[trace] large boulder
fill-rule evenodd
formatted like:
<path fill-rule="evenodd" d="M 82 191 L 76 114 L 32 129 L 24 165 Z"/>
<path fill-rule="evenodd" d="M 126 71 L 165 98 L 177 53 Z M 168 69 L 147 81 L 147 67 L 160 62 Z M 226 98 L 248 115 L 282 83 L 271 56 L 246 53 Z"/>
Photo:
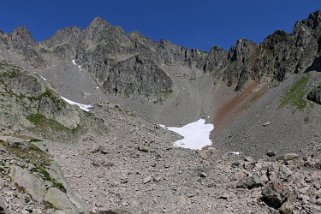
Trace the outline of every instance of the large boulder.
<path fill-rule="evenodd" d="M 319 86 L 315 88 L 310 91 L 307 97 L 309 100 L 319 104 L 321 104 L 321 86 Z"/>
<path fill-rule="evenodd" d="M 45 196 L 46 192 L 46 188 L 44 180 L 43 180 L 28 172 L 27 170 L 17 166 L 12 166 L 11 169 L 11 177 L 12 181 L 22 188 L 31 195 L 33 199 L 39 202 L 42 202 Z"/>
<path fill-rule="evenodd" d="M 262 198 L 261 198 L 267 205 L 276 209 L 280 208 L 282 205 L 287 199 L 289 194 L 288 190 L 285 185 L 275 182 L 271 182 L 271 183 L 262 189 Z"/>
<path fill-rule="evenodd" d="M 56 209 L 62 210 L 66 213 L 64 214 L 77 214 L 79 213 L 73 203 L 71 202 L 66 194 L 60 190 L 56 188 L 49 188 L 49 190 L 48 190 L 44 200 L 52 204 Z"/>

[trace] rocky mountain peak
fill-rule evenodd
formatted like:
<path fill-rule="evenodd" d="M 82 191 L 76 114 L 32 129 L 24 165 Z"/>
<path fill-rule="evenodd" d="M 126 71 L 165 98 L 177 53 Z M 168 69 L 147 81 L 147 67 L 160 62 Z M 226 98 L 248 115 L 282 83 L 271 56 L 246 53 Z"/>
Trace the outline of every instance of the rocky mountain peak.
<path fill-rule="evenodd" d="M 102 28 L 111 27 L 111 26 L 107 21 L 100 17 L 95 17 L 91 23 L 90 24 L 88 28 Z"/>
<path fill-rule="evenodd" d="M 68 27 L 57 31 L 52 37 L 47 40 L 43 41 L 42 44 L 43 44 L 50 48 L 53 47 L 58 46 L 63 44 L 68 43 L 74 44 L 78 42 L 79 37 L 81 36 L 82 30 L 78 27 Z"/>
<path fill-rule="evenodd" d="M 315 12 L 310 14 L 308 18 L 308 22 L 311 23 L 313 28 L 317 28 L 316 27 L 321 25 L 321 10 L 317 10 L 319 11 L 315 11 Z"/>
<path fill-rule="evenodd" d="M 21 26 L 17 28 L 10 34 L 11 36 L 12 45 L 16 48 L 21 48 L 25 46 L 35 46 L 36 43 L 32 36 L 32 35 L 29 30 L 25 27 L 23 26 Z"/>
<path fill-rule="evenodd" d="M 257 45 L 256 43 L 249 40 L 244 39 L 240 38 L 242 39 L 238 39 L 235 46 L 232 47 L 229 52 L 229 58 L 233 61 L 240 59 L 244 59 L 246 57 L 254 50 Z M 239 63 L 244 63 L 243 61 Z"/>
<path fill-rule="evenodd" d="M 112 46 L 118 44 L 122 46 L 128 46 L 130 42 L 127 36 L 121 27 L 111 25 L 106 21 L 100 17 L 96 17 L 85 31 L 85 36 L 84 38 L 88 41 L 95 43 L 100 43 L 98 42 L 104 41 Z"/>
<path fill-rule="evenodd" d="M 294 29 L 294 33 L 295 35 L 305 33 L 308 31 L 318 31 L 317 33 L 320 31 L 321 23 L 321 10 L 317 11 L 316 11 L 310 14 L 308 18 L 297 22 L 295 25 Z M 319 30 L 317 30 L 318 28 Z"/>

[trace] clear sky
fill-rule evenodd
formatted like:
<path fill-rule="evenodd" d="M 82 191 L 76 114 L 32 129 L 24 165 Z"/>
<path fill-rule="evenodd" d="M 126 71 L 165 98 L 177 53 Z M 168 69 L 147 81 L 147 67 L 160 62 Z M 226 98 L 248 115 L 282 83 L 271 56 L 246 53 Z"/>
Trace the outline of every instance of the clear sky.
<path fill-rule="evenodd" d="M 208 50 L 215 45 L 229 49 L 238 38 L 246 38 L 260 43 L 268 35 L 277 30 L 291 31 L 296 21 L 307 17 L 309 13 L 321 9 L 321 0 L 197 0 L 15 0 L 1 1 L 0 14 L 0 29 L 6 32 L 10 32 L 18 26 L 23 25 L 29 29 L 37 41 L 48 38 L 58 29 L 68 26 L 78 26 L 86 28 L 94 17 L 100 16 L 112 24 L 121 26 L 126 32 L 137 31 L 150 38 L 157 41 L 162 38 L 168 39 L 174 43 L 191 48 L 198 48 L 204 50 Z"/>

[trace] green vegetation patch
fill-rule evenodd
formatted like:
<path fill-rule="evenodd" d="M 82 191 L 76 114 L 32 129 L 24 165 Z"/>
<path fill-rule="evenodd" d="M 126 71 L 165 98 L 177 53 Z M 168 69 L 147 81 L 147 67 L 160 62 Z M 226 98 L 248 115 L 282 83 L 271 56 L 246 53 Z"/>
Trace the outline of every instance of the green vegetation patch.
<path fill-rule="evenodd" d="M 58 182 L 56 179 L 52 178 L 45 168 L 41 166 L 39 166 L 35 167 L 32 171 L 32 172 L 36 172 L 42 179 L 50 182 L 54 185 L 53 186 L 65 193 L 67 192 L 66 188 L 64 187 L 62 183 Z"/>
<path fill-rule="evenodd" d="M 4 171 L 5 164 L 1 159 L 0 161 L 0 175 L 3 174 L 5 174 L 5 169 Z M 0 176 L 0 178 L 1 178 L 1 177 Z"/>
<path fill-rule="evenodd" d="M 44 129 L 46 130 L 50 129 L 56 131 L 61 132 L 61 131 L 73 134 L 78 131 L 79 127 L 71 129 L 64 126 L 55 120 L 46 118 L 46 117 L 41 114 L 32 114 L 27 116 L 27 119 L 32 123 L 38 128 Z"/>
<path fill-rule="evenodd" d="M 60 111 L 61 109 L 61 108 L 66 106 L 66 103 L 59 98 L 55 93 L 54 91 L 48 88 L 46 88 L 46 91 L 38 97 L 33 97 L 32 99 L 38 100 L 41 101 L 43 97 L 47 97 L 54 102 Z"/>
<path fill-rule="evenodd" d="M 301 111 L 303 111 L 307 105 L 307 101 L 305 98 L 306 87 L 308 83 L 309 77 L 307 74 L 305 74 L 297 81 L 296 81 L 289 91 L 282 100 L 280 106 L 278 107 L 282 108 L 286 106 L 291 106 Z"/>
<path fill-rule="evenodd" d="M 52 203 L 51 203 L 47 201 L 43 201 L 44 208 L 47 210 L 51 209 L 55 209 L 55 208 Z"/>
<path fill-rule="evenodd" d="M 29 142 L 40 142 L 43 140 L 39 139 L 32 137 L 22 134 L 17 133 L 13 133 L 12 136 L 18 138 L 23 139 Z"/>
<path fill-rule="evenodd" d="M 152 96 L 148 96 L 147 95 L 146 100 L 153 103 L 162 102 L 168 99 L 172 96 L 174 95 L 174 91 L 173 89 L 169 89 L 165 91 L 161 91 L 156 94 L 156 95 Z"/>
<path fill-rule="evenodd" d="M 52 161 L 47 153 L 44 152 L 35 146 L 30 145 L 29 147 L 25 148 L 23 148 L 11 146 L 3 142 L 0 142 L 6 149 L 8 151 L 14 154 L 20 158 L 25 160 L 25 161 L 34 165 L 44 165 L 48 166 L 50 165 Z"/>

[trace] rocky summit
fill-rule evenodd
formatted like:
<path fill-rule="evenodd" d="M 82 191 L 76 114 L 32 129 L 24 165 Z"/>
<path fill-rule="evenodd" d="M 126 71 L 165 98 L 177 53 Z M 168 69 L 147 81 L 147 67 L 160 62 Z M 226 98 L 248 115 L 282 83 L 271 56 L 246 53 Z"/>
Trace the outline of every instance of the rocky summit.
<path fill-rule="evenodd" d="M 240 38 L 230 50 L 214 46 L 209 52 L 178 46 L 167 40 L 154 41 L 137 32 L 128 33 L 97 16 L 87 28 L 69 27 L 60 30 L 46 40 L 37 43 L 26 27 L 19 27 L 10 33 L 0 32 L 0 213 L 7 214 L 21 213 L 76 214 L 142 214 L 167 213 L 171 214 L 248 213 L 321 213 L 321 51 L 321 11 L 316 11 L 303 20 L 296 22 L 292 32 L 277 31 L 266 37 L 261 44 Z M 202 139 L 211 143 L 198 150 L 188 148 L 182 141 L 187 131 L 192 145 L 198 145 Z M 196 133 L 212 133 L 208 136 L 190 136 L 194 128 Z M 181 136 L 174 132 L 179 128 Z"/>

